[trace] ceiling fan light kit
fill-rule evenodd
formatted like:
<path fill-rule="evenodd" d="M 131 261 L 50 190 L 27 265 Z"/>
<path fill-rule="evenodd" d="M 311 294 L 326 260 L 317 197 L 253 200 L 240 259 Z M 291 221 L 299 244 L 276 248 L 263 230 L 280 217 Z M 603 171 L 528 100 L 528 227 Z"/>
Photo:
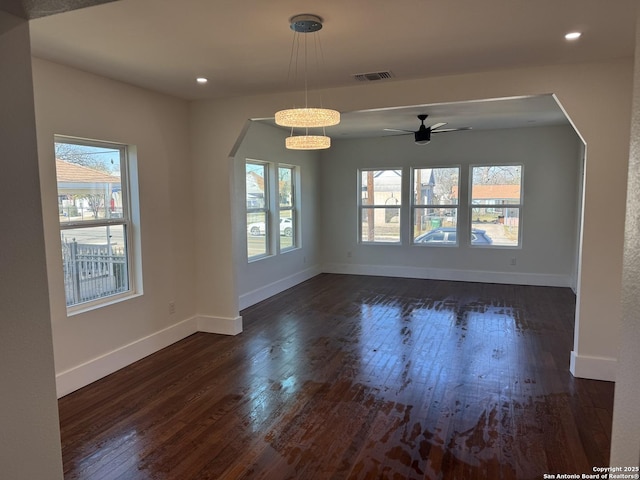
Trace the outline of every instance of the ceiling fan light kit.
<path fill-rule="evenodd" d="M 422 114 L 417 116 L 421 121 L 421 125 L 418 130 L 419 131 L 414 132 L 415 143 L 419 145 L 424 145 L 429 143 L 431 139 L 431 127 L 427 128 L 424 124 L 425 119 L 426 120 L 427 116 L 426 114 Z"/>
<path fill-rule="evenodd" d="M 275 123 L 280 126 L 291 127 L 291 136 L 286 139 L 285 144 L 287 149 L 309 150 L 330 148 L 330 138 L 325 135 L 324 128 L 339 124 L 341 115 L 338 111 L 321 107 L 308 107 L 307 52 L 307 43 L 305 38 L 303 47 L 304 83 L 304 92 L 305 106 L 301 108 L 284 109 L 275 113 Z M 299 34 L 317 33 L 322 27 L 322 20 L 318 15 L 302 14 L 290 18 L 290 27 L 294 32 L 294 36 L 289 67 L 289 76 L 290 78 L 295 56 L 295 64 L 297 68 L 299 52 L 296 42 Z M 309 135 L 308 128 L 323 128 L 323 135 Z M 317 35 L 314 42 L 316 57 L 316 66 L 318 63 L 319 38 Z M 294 128 L 305 128 L 305 135 L 294 136 Z"/>

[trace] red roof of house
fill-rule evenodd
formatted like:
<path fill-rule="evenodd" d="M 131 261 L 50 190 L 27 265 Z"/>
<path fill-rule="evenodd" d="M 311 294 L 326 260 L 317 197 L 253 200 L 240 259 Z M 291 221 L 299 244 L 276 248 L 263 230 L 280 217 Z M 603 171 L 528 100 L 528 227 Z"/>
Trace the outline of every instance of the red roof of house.
<path fill-rule="evenodd" d="M 83 183 L 120 183 L 121 181 L 120 177 L 114 176 L 104 172 L 80 165 L 56 159 L 56 176 L 58 182 Z"/>
<path fill-rule="evenodd" d="M 474 200 L 485 199 L 501 199 L 520 200 L 521 190 L 521 186 L 518 184 L 492 184 L 490 185 L 474 185 L 473 188 L 472 195 Z M 454 186 L 452 189 L 452 198 L 458 198 L 458 187 Z"/>

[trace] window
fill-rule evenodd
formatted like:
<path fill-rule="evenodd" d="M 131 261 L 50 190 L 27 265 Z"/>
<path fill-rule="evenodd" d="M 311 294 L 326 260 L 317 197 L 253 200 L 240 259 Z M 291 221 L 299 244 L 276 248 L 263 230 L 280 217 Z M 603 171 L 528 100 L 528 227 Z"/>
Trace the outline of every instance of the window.
<path fill-rule="evenodd" d="M 389 169 L 385 170 L 364 170 L 360 172 L 360 241 L 364 243 L 400 243 L 400 215 L 402 180 L 402 171 L 398 169 Z"/>
<path fill-rule="evenodd" d="M 297 220 L 298 216 L 297 199 L 297 169 L 293 166 L 277 165 L 265 162 L 246 161 L 246 200 L 247 222 L 247 243 L 248 259 L 253 260 L 267 256 L 272 254 L 274 250 L 279 253 L 296 248 L 298 244 L 297 237 Z M 272 224 L 274 218 L 278 225 Z M 276 185 L 275 189 L 269 186 Z"/>
<path fill-rule="evenodd" d="M 413 243 L 429 245 L 457 245 L 458 192 L 459 188 L 459 167 L 447 167 L 445 168 L 412 168 L 412 193 Z"/>
<path fill-rule="evenodd" d="M 280 246 L 281 251 L 295 247 L 296 243 L 295 232 L 296 234 L 296 217 L 294 208 L 295 204 L 295 191 L 294 176 L 295 172 L 294 167 L 286 166 L 279 166 L 278 171 L 279 222 Z"/>
<path fill-rule="evenodd" d="M 512 246 L 513 247 L 520 246 L 521 226 L 522 191 L 522 165 L 489 165 L 487 166 L 473 166 L 471 172 L 471 223 L 472 245 Z"/>
<path fill-rule="evenodd" d="M 59 215 L 66 303 L 70 309 L 79 305 L 86 306 L 97 305 L 134 291 L 132 278 L 131 245 L 132 226 L 130 208 L 129 164 L 126 146 L 112 143 L 88 141 L 63 137 L 55 137 L 55 154 Z"/>
<path fill-rule="evenodd" d="M 249 259 L 265 256 L 270 253 L 268 240 L 269 236 L 268 221 L 269 214 L 268 191 L 268 165 L 263 163 L 246 162 L 246 181 L 247 241 L 248 255 Z"/>

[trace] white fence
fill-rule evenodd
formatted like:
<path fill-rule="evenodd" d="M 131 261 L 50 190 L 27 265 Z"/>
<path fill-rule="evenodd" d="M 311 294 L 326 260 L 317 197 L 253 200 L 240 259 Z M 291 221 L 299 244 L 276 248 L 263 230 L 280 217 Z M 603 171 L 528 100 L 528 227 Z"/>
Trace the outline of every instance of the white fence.
<path fill-rule="evenodd" d="M 64 279 L 66 295 L 66 305 L 70 306 L 127 291 L 129 287 L 125 247 L 117 247 L 109 245 L 80 244 L 74 241 L 63 241 L 62 246 Z"/>

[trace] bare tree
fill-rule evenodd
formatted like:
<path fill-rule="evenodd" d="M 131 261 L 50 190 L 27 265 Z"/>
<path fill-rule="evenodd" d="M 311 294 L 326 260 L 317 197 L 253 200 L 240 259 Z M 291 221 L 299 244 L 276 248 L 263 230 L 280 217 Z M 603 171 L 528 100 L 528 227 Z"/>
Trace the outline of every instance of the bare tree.
<path fill-rule="evenodd" d="M 105 196 L 102 194 L 84 194 L 79 197 L 85 199 L 91 210 L 95 219 L 99 218 L 99 212 L 105 209 Z"/>
<path fill-rule="evenodd" d="M 292 177 L 293 171 L 291 168 L 281 167 L 279 170 L 279 184 L 280 206 L 287 206 L 291 205 L 292 195 Z"/>
<path fill-rule="evenodd" d="M 440 204 L 451 204 L 454 193 L 454 187 L 458 186 L 458 168 L 438 168 L 433 171 L 434 177 L 434 191 L 435 203 Z M 454 195 L 458 195 L 456 191 Z"/>
<path fill-rule="evenodd" d="M 521 166 L 485 166 L 483 167 L 474 167 L 473 172 L 473 182 L 476 184 L 490 184 L 495 185 L 500 184 L 504 185 L 513 184 L 519 184 L 521 180 Z"/>
<path fill-rule="evenodd" d="M 105 173 L 112 174 L 116 169 L 113 165 L 105 162 L 96 157 L 94 153 L 83 150 L 81 146 L 65 143 L 61 143 L 55 142 L 55 158 L 60 160 L 94 169 Z"/>

